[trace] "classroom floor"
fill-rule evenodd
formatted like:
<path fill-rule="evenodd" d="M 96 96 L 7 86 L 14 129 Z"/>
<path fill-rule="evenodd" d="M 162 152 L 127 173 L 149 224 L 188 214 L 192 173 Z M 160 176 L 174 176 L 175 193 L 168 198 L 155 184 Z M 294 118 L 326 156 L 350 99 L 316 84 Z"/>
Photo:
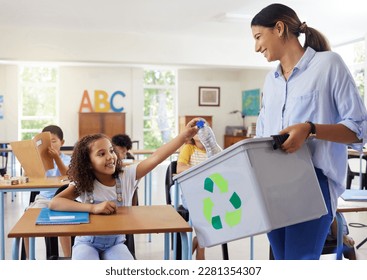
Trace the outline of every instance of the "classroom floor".
<path fill-rule="evenodd" d="M 163 258 L 163 248 L 164 234 L 155 234 L 151 235 L 151 240 L 149 240 L 149 235 L 143 235 L 135 235 L 135 242 L 136 256 L 138 260 L 158 260 Z M 17 192 L 13 202 L 11 201 L 12 195 L 9 193 L 5 194 L 5 236 L 22 214 L 29 201 L 29 192 Z M 152 174 L 152 204 L 165 204 L 165 199 L 164 184 L 165 174 L 168 162 L 164 162 L 155 169 Z M 228 243 L 229 258 L 233 260 L 246 260 L 250 259 L 250 238 L 246 238 Z M 262 234 L 254 237 L 254 259 L 259 260 L 267 260 L 269 256 L 269 244 L 266 235 Z M 357 228 L 349 227 L 351 237 L 355 240 L 356 244 L 367 238 L 367 227 L 361 228 Z M 346 213 L 345 216 L 348 223 L 353 222 L 367 224 L 367 212 L 360 212 L 358 213 Z M 206 259 L 211 260 L 220 260 L 222 257 L 221 246 L 216 246 L 206 249 Z M 43 238 L 36 238 L 36 259 L 40 260 L 45 259 L 45 247 Z M 357 259 L 367 260 L 367 242 L 356 251 Z M 6 237 L 6 250 L 5 255 L 6 259 L 11 259 L 11 250 L 12 240 Z M 141 206 L 144 202 L 144 182 L 141 181 L 139 191 L 139 199 Z M 357 188 L 358 177 L 353 182 L 352 188 Z M 323 258 L 327 259 L 331 256 L 324 256 Z"/>

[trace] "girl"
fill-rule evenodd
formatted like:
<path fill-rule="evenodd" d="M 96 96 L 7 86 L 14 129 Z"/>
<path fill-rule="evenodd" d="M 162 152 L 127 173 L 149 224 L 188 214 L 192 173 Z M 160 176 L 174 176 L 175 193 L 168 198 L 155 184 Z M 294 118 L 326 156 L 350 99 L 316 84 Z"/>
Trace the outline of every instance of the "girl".
<path fill-rule="evenodd" d="M 344 192 L 345 188 L 347 165 L 347 144 L 351 144 L 360 151 L 367 140 L 367 112 L 352 77 L 340 56 L 332 52 L 326 39 L 321 33 L 301 22 L 296 13 L 290 8 L 281 4 L 272 4 L 260 11 L 252 20 L 251 25 L 253 36 L 255 40 L 255 51 L 261 53 L 269 61 L 280 61 L 278 67 L 267 75 L 263 89 L 262 107 L 258 118 L 256 136 L 260 137 L 288 133 L 289 137 L 281 147 L 286 153 L 292 153 L 296 151 L 306 142 L 310 149 L 315 170 L 329 213 L 319 219 L 274 230 L 267 234 L 276 259 L 319 259 L 335 212 L 338 197 Z M 305 33 L 305 42 L 303 47 L 298 39 L 300 33 Z"/>
<path fill-rule="evenodd" d="M 68 175 L 72 183 L 69 184 L 68 188 L 53 198 L 49 205 L 49 209 L 65 211 L 84 211 L 96 214 L 101 214 L 110 215 L 115 213 L 118 206 L 132 206 L 132 199 L 138 180 L 154 169 L 157 165 L 166 159 L 182 145 L 197 133 L 197 129 L 195 126 L 197 119 L 193 119 L 187 125 L 184 131 L 171 141 L 158 149 L 148 158 L 138 164 L 121 170 L 121 162 L 117 157 L 110 139 L 106 136 L 102 134 L 87 135 L 81 139 L 75 146 L 70 165 Z M 125 243 L 125 235 L 109 235 L 107 236 L 80 236 L 76 237 L 72 252 L 72 259 L 82 260 L 91 259 L 122 260 L 120 259 L 134 260 Z M 82 203 L 74 201 L 78 196 Z"/>

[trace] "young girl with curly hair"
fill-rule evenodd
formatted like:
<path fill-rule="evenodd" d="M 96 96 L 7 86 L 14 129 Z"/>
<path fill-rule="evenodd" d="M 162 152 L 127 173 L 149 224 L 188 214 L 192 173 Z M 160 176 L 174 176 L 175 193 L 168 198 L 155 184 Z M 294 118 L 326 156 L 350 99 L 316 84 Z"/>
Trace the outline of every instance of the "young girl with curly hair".
<path fill-rule="evenodd" d="M 172 140 L 158 149 L 148 158 L 139 163 L 128 168 L 122 169 L 122 164 L 115 153 L 113 145 L 108 137 L 102 134 L 98 134 L 88 135 L 82 138 L 75 146 L 68 172 L 68 176 L 71 182 L 67 188 L 52 199 L 49 205 L 49 209 L 64 211 L 83 211 L 95 214 L 101 214 L 110 215 L 115 213 L 118 206 L 132 206 L 132 198 L 137 185 L 137 181 L 143 177 L 152 170 L 160 163 L 166 159 L 180 147 L 197 133 L 196 121 L 199 119 L 193 119 L 187 125 L 184 131 Z M 134 259 L 125 244 L 125 235 L 121 234 L 119 235 L 93 236 L 77 236 L 72 250 L 72 259 L 82 260 L 91 259 L 122 260 L 120 259 L 132 260 Z M 78 197 L 82 203 L 75 201 Z"/>

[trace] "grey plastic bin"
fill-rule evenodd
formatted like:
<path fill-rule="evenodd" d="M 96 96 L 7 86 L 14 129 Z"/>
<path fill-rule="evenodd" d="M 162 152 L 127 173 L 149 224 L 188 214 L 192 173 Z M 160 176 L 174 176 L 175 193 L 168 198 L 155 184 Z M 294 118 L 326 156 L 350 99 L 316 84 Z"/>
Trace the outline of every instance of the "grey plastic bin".
<path fill-rule="evenodd" d="M 193 226 L 201 246 L 208 247 L 238 239 L 268 232 L 274 229 L 318 218 L 327 213 L 327 211 L 307 145 L 303 145 L 301 149 L 295 153 L 288 154 L 281 150 L 274 150 L 272 137 L 242 140 L 218 154 L 174 177 L 181 189 L 186 200 Z"/>

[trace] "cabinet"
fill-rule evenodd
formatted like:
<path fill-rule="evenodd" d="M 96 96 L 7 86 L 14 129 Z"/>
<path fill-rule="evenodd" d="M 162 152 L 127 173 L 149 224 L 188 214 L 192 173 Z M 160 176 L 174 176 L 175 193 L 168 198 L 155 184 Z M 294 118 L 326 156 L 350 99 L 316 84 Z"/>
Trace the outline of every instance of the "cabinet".
<path fill-rule="evenodd" d="M 201 118 L 205 119 L 208 123 L 211 128 L 212 126 L 212 116 L 203 116 L 191 115 L 187 115 L 185 116 L 180 116 L 179 119 L 179 134 L 185 128 L 186 124 L 194 118 Z"/>
<path fill-rule="evenodd" d="M 250 138 L 246 136 L 238 136 L 228 135 L 224 135 L 224 148 L 227 148 L 232 145 L 235 144 L 235 143 L 245 139 Z"/>
<path fill-rule="evenodd" d="M 79 138 L 89 134 L 100 133 L 106 134 L 107 136 L 111 137 L 117 134 L 125 133 L 125 113 L 103 112 L 104 113 L 91 112 L 86 113 L 79 113 Z"/>

